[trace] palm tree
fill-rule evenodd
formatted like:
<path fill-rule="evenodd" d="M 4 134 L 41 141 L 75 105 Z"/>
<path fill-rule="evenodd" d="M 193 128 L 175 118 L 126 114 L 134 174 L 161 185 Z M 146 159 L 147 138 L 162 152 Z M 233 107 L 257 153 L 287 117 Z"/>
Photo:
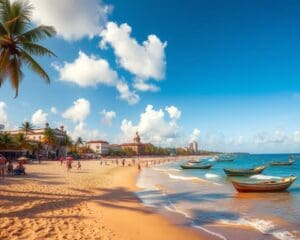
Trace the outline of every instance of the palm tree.
<path fill-rule="evenodd" d="M 0 142 L 1 148 L 6 149 L 11 148 L 9 147 L 13 147 L 13 140 L 12 136 L 8 133 L 5 132 L 1 134 L 0 137 Z"/>
<path fill-rule="evenodd" d="M 25 132 L 25 137 L 27 137 L 28 133 L 33 131 L 33 127 L 34 128 L 32 124 L 28 121 L 25 121 L 20 128 L 21 130 Z"/>
<path fill-rule="evenodd" d="M 29 147 L 29 145 L 27 141 L 26 140 L 26 136 L 22 133 L 17 134 L 15 137 L 14 135 L 14 140 L 13 138 L 15 144 L 18 149 L 28 149 Z"/>
<path fill-rule="evenodd" d="M 66 151 L 68 149 L 66 148 L 71 148 L 73 146 L 73 142 L 70 136 L 66 134 L 62 140 L 61 142 L 60 140 L 59 146 L 61 151 L 61 148 L 65 147 Z M 67 152 L 68 151 L 64 152 L 67 153 Z"/>
<path fill-rule="evenodd" d="M 83 144 L 83 141 L 81 137 L 78 137 L 75 142 L 74 148 L 75 146 L 75 151 L 77 154 L 78 146 L 79 146 Z"/>
<path fill-rule="evenodd" d="M 52 129 L 48 127 L 46 128 L 45 129 L 44 135 L 43 142 L 46 146 L 47 158 L 48 160 L 49 154 L 49 150 L 50 146 L 52 146 L 56 144 L 56 139 Z"/>
<path fill-rule="evenodd" d="M 50 26 L 46 26 L 42 25 L 32 28 L 31 18 L 33 7 L 26 1 L 18 0 L 12 3 L 8 0 L 0 0 L 0 87 L 6 79 L 9 79 L 12 86 L 15 91 L 15 97 L 19 96 L 18 95 L 19 84 L 23 77 L 22 70 L 22 63 L 26 64 L 31 70 L 39 75 L 49 83 L 50 79 L 46 72 L 32 56 L 33 55 L 41 57 L 42 56 L 55 56 L 54 53 L 41 45 L 37 44 L 38 41 L 54 36 L 56 33 L 54 28 Z"/>

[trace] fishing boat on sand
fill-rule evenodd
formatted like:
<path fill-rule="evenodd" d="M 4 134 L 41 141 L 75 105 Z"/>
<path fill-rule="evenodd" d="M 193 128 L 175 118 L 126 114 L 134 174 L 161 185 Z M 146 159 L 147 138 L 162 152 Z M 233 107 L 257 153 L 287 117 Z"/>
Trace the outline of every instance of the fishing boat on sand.
<path fill-rule="evenodd" d="M 212 164 L 194 164 L 189 163 L 181 165 L 181 168 L 184 169 L 210 169 L 212 166 Z"/>
<path fill-rule="evenodd" d="M 257 167 L 256 167 L 248 169 L 227 169 L 225 168 L 223 169 L 227 176 L 249 176 L 262 173 L 265 168 L 265 166 L 259 166 Z"/>
<path fill-rule="evenodd" d="M 283 191 L 290 187 L 292 183 L 296 180 L 296 176 L 290 176 L 278 180 L 264 181 L 253 183 L 246 182 L 232 181 L 232 183 L 235 188 L 238 192 L 266 192 Z"/>
<path fill-rule="evenodd" d="M 289 160 L 285 162 L 273 161 L 270 162 L 270 165 L 275 166 L 285 166 L 294 164 L 295 161 L 291 159 L 289 159 Z"/>

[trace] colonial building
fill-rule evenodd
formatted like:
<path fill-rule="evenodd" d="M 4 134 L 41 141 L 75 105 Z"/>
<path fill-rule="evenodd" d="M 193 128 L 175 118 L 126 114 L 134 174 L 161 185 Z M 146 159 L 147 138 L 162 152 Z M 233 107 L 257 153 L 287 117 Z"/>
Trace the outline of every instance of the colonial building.
<path fill-rule="evenodd" d="M 122 149 L 121 145 L 117 144 L 110 144 L 109 146 L 109 150 L 114 151 L 118 151 L 122 150 Z"/>
<path fill-rule="evenodd" d="M 124 150 L 129 149 L 133 150 L 133 153 L 134 151 L 136 155 L 143 155 L 144 153 L 144 144 L 141 143 L 141 140 L 139 135 L 137 131 L 133 139 L 133 143 L 126 143 L 121 145 L 122 149 Z"/>
<path fill-rule="evenodd" d="M 55 139 L 55 144 L 48 146 L 44 144 L 45 132 L 50 127 L 48 123 L 46 123 L 44 128 L 39 128 L 31 130 L 33 131 L 26 132 L 20 129 L 21 130 L 11 130 L 5 131 L 13 136 L 18 134 L 23 133 L 25 137 L 28 142 L 34 145 L 35 144 L 37 145 L 41 143 L 43 147 L 40 151 L 39 154 L 43 157 L 54 158 L 62 156 L 66 156 L 67 151 L 66 146 L 63 146 L 63 141 L 66 136 L 66 132 L 64 129 L 64 125 L 59 128 L 51 128 L 52 131 Z M 37 153 L 34 152 L 30 153 L 29 154 L 37 155 L 35 154 Z M 5 151 L 9 151 L 9 148 L 8 150 Z"/>
<path fill-rule="evenodd" d="M 86 146 L 89 147 L 92 152 L 99 155 L 108 155 L 109 153 L 109 143 L 107 141 L 97 140 L 95 141 L 90 141 L 86 143 Z"/>

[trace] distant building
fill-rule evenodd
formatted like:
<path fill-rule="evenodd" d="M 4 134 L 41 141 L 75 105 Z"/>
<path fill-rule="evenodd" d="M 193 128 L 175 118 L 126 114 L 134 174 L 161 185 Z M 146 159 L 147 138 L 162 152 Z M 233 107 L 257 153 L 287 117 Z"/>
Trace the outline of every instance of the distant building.
<path fill-rule="evenodd" d="M 117 144 L 110 144 L 109 146 L 109 150 L 114 151 L 118 151 L 122 150 L 122 149 L 121 145 Z"/>
<path fill-rule="evenodd" d="M 94 153 L 101 155 L 108 155 L 109 153 L 109 143 L 107 141 L 97 140 L 95 141 L 90 141 L 86 143 L 86 146 L 90 148 Z"/>
<path fill-rule="evenodd" d="M 126 143 L 121 145 L 121 146 L 123 150 L 128 149 L 134 150 L 132 151 L 135 152 L 136 155 L 143 155 L 144 153 L 144 148 L 145 144 L 142 144 L 141 141 L 140 137 L 138 133 L 137 131 L 133 139 L 133 143 Z"/>
<path fill-rule="evenodd" d="M 198 151 L 198 143 L 195 141 L 194 141 L 190 143 L 189 148 L 191 150 L 195 153 L 199 152 Z"/>
<path fill-rule="evenodd" d="M 4 132 L 11 134 L 13 136 L 22 133 L 25 135 L 27 141 L 31 143 L 32 144 L 37 144 L 41 143 L 43 144 L 43 148 L 40 152 L 39 154 L 45 157 L 47 156 L 47 151 L 48 153 L 48 158 L 54 158 L 62 156 L 65 156 L 67 151 L 66 147 L 61 144 L 63 141 L 66 135 L 66 131 L 64 129 L 64 125 L 59 128 L 51 128 L 52 131 L 54 135 L 56 142 L 57 143 L 52 146 L 45 146 L 44 142 L 45 130 L 50 127 L 48 123 L 46 123 L 44 128 L 33 129 L 32 131 L 25 133 L 25 131 L 21 130 L 8 130 Z M 6 151 L 10 151 L 8 148 Z M 34 151 L 32 154 L 35 155 Z"/>

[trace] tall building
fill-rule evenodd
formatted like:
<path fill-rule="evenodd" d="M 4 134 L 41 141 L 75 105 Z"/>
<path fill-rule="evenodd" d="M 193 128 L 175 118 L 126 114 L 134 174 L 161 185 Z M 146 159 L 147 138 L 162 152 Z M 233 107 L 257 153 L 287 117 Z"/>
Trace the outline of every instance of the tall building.
<path fill-rule="evenodd" d="M 95 153 L 101 155 L 108 155 L 109 153 L 109 143 L 107 141 L 97 140 L 95 141 L 90 141 L 85 144 Z"/>
<path fill-rule="evenodd" d="M 198 143 L 196 141 L 192 141 L 189 146 L 189 150 L 190 149 L 195 153 L 199 152 L 198 151 Z"/>

